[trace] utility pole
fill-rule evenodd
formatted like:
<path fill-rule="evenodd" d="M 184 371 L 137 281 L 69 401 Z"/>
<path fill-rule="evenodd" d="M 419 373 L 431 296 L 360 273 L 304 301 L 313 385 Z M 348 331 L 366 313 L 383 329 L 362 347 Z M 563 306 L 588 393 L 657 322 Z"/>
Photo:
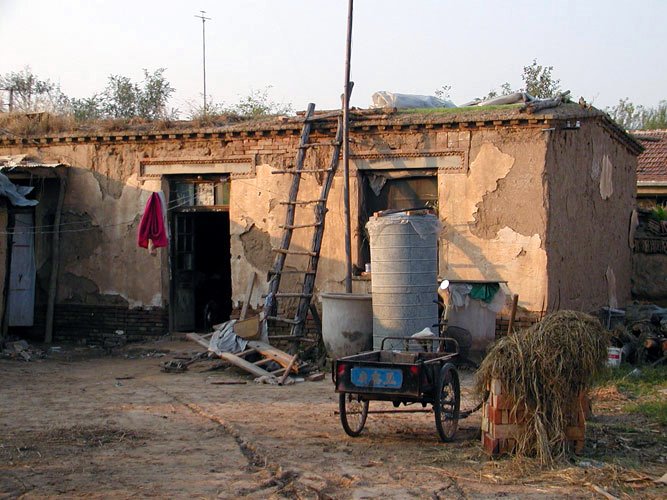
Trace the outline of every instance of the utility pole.
<path fill-rule="evenodd" d="M 206 81 L 206 47 L 205 28 L 205 24 L 206 20 L 211 20 L 211 18 L 205 17 L 205 11 L 201 10 L 199 15 L 193 16 L 202 20 L 202 43 L 203 65 L 203 88 L 204 110 L 204 114 L 208 113 L 207 112 L 207 105 L 206 98 L 207 100 Z"/>
<path fill-rule="evenodd" d="M 350 206 L 349 177 L 349 117 L 350 95 L 352 88 L 352 83 L 350 79 L 351 43 L 352 32 L 353 10 L 353 0 L 349 0 L 348 7 L 345 65 L 345 75 L 343 105 L 343 159 L 344 187 L 345 242 L 346 268 L 346 274 L 345 283 L 346 293 L 352 293 L 352 274 L 351 251 L 351 229 Z"/>

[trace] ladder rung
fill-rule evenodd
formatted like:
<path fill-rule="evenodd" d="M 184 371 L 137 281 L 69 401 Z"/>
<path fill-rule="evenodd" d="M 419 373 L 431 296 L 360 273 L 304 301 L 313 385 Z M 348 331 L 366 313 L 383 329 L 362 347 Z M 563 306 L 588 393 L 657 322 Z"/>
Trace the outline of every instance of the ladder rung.
<path fill-rule="evenodd" d="M 242 353 L 235 354 L 237 355 L 235 356 L 242 357 L 246 356 L 249 354 L 257 352 L 257 350 L 253 348 L 240 352 Z"/>
<path fill-rule="evenodd" d="M 270 363 L 273 360 L 269 358 L 266 358 L 262 359 L 253 363 L 255 366 L 259 366 Z"/>
<path fill-rule="evenodd" d="M 321 222 L 317 222 L 315 223 L 296 225 L 279 225 L 279 228 L 286 229 L 295 229 L 304 228 L 317 227 L 322 225 L 322 223 Z"/>
<path fill-rule="evenodd" d="M 306 169 L 296 170 L 292 169 L 286 170 L 275 170 L 270 173 L 274 174 L 288 174 L 299 175 L 302 173 L 308 173 L 327 172 L 331 172 L 332 169 L 327 168 L 325 169 Z"/>
<path fill-rule="evenodd" d="M 313 294 L 296 293 L 286 292 L 278 292 L 274 295 L 277 297 L 284 297 L 303 298 L 312 297 Z"/>
<path fill-rule="evenodd" d="M 268 275 L 289 274 L 295 275 L 297 274 L 314 275 L 317 273 L 314 271 L 292 270 L 283 270 L 279 271 L 269 271 Z"/>
<path fill-rule="evenodd" d="M 319 255 L 315 252 L 309 251 L 289 250 L 280 248 L 278 249 L 273 249 L 273 251 L 280 253 L 288 254 L 301 255 L 315 256 Z"/>
<path fill-rule="evenodd" d="M 326 141 L 324 142 L 319 142 L 304 144 L 299 146 L 300 149 L 307 149 L 313 147 L 337 146 L 341 144 L 341 142 L 337 141 Z"/>
<path fill-rule="evenodd" d="M 337 117 L 342 115 L 342 111 L 334 111 L 332 112 L 323 113 L 321 114 L 317 115 L 313 115 L 310 117 L 303 120 L 306 122 L 313 122 L 323 120 L 330 118 Z"/>
<path fill-rule="evenodd" d="M 267 316 L 267 318 L 265 319 L 272 320 L 282 322 L 295 325 L 298 324 L 302 323 L 302 321 L 287 318 L 275 316 Z"/>
<path fill-rule="evenodd" d="M 323 199 L 318 199 L 316 200 L 292 201 L 287 201 L 279 202 L 279 204 L 284 205 L 302 205 L 313 204 L 327 201 Z"/>

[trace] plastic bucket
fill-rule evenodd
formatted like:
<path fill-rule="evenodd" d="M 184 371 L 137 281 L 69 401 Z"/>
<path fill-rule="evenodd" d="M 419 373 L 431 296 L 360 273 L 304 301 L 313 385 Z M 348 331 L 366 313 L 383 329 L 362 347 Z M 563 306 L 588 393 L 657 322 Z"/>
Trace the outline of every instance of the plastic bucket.
<path fill-rule="evenodd" d="M 608 349 L 608 355 L 607 366 L 614 368 L 620 367 L 621 362 L 622 348 L 610 347 Z"/>
<path fill-rule="evenodd" d="M 372 296 L 368 294 L 322 293 L 322 332 L 323 342 L 329 356 L 333 359 L 356 354 L 372 349 L 373 325 Z"/>

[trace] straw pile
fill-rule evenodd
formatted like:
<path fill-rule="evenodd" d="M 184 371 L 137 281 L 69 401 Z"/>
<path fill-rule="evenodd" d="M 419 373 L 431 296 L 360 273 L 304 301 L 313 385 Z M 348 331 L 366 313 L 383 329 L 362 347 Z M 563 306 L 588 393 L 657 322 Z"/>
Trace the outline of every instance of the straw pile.
<path fill-rule="evenodd" d="M 485 392 L 492 379 L 499 379 L 514 403 L 512 413 L 525 412 L 525 431 L 517 439 L 516 456 L 536 457 L 541 464 L 549 464 L 566 453 L 565 429 L 571 415 L 575 412 L 579 394 L 590 386 L 593 378 L 605 366 L 609 336 L 596 318 L 584 313 L 572 311 L 559 311 L 545 317 L 542 321 L 523 331 L 500 339 L 493 347 L 482 363 L 476 377 L 476 389 L 481 395 Z"/>

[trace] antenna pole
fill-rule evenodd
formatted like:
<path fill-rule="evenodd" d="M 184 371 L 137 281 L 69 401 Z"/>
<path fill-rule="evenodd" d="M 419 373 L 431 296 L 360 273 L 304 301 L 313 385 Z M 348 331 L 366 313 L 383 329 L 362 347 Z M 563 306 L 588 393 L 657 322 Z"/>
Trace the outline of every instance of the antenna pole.
<path fill-rule="evenodd" d="M 203 90 L 204 114 L 208 113 L 207 112 L 207 102 L 206 79 L 206 47 L 205 28 L 205 24 L 206 20 L 211 20 L 211 18 L 205 17 L 205 11 L 201 10 L 199 15 L 193 16 L 202 20 L 202 45 L 203 67 Z"/>

